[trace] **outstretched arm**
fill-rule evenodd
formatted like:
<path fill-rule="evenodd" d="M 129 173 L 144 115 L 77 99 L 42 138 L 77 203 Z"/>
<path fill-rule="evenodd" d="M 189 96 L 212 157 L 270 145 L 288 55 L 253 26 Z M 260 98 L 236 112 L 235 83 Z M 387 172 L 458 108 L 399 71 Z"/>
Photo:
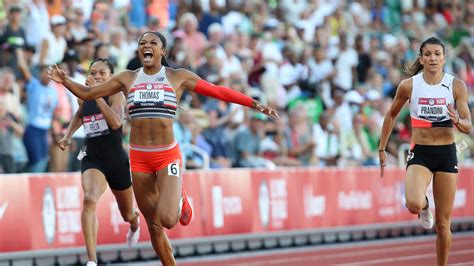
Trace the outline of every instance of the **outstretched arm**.
<path fill-rule="evenodd" d="M 189 71 L 185 70 L 178 70 L 179 74 L 178 75 L 184 79 L 182 86 L 187 89 L 194 91 L 199 94 L 215 98 L 223 101 L 235 103 L 255 109 L 275 119 L 279 118 L 277 111 L 267 106 L 266 106 L 244 94 L 226 87 L 222 86 L 215 85 L 204 80 L 195 74 Z"/>
<path fill-rule="evenodd" d="M 123 81 L 126 77 L 124 76 L 130 75 L 130 71 L 126 71 L 121 73 L 117 75 L 105 82 L 101 84 L 95 86 L 89 87 L 85 86 L 73 81 L 70 77 L 66 76 L 65 72 L 60 68 L 56 64 L 48 69 L 49 78 L 58 83 L 61 83 L 76 96 L 84 100 L 92 100 L 98 98 L 115 94 L 122 90 L 127 96 L 128 92 L 126 86 Z"/>

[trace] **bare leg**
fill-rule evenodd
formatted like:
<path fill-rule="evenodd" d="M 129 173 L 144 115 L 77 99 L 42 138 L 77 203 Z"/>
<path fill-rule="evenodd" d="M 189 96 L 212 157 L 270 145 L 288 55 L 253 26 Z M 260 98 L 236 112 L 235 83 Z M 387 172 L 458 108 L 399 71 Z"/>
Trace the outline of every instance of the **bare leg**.
<path fill-rule="evenodd" d="M 107 187 L 106 179 L 102 172 L 96 169 L 87 169 L 82 175 L 82 185 L 84 193 L 83 206 L 81 217 L 82 227 L 89 261 L 97 261 L 96 250 L 98 226 L 98 222 L 96 212 L 96 204 L 101 196 L 105 191 Z"/>
<path fill-rule="evenodd" d="M 437 252 L 437 260 L 438 266 L 445 266 L 448 262 L 448 257 L 451 246 L 452 237 L 450 228 L 451 222 L 451 214 L 453 206 L 456 189 L 457 173 L 436 172 L 433 184 L 433 192 L 435 203 L 436 230 L 437 236 L 436 242 Z"/>
<path fill-rule="evenodd" d="M 123 217 L 124 221 L 129 223 L 131 231 L 134 232 L 138 229 L 138 218 L 139 214 L 138 210 L 134 210 L 133 205 L 133 191 L 132 186 L 124 190 L 111 190 L 115 197 L 122 217 Z"/>
<path fill-rule="evenodd" d="M 426 197 L 426 189 L 430 182 L 431 182 L 432 174 L 426 167 L 419 165 L 410 165 L 407 170 L 405 185 L 405 192 L 406 206 L 412 214 L 418 214 L 427 206 Z"/>
<path fill-rule="evenodd" d="M 149 231 L 152 244 L 155 251 L 164 266 L 171 266 L 176 264 L 170 242 L 164 231 L 164 228 L 172 228 L 177 222 L 179 217 L 178 213 L 181 188 L 181 178 L 174 176 L 167 176 L 167 169 L 162 169 L 157 175 L 145 173 L 132 172 L 133 178 L 133 188 L 138 205 L 146 220 Z M 174 208 L 174 215 L 168 215 L 167 211 Z"/>

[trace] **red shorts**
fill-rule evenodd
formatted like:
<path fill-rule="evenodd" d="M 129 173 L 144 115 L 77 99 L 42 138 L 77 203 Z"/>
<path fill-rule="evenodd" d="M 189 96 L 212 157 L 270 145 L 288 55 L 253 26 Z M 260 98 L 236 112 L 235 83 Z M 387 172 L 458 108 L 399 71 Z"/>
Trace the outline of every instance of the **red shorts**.
<path fill-rule="evenodd" d="M 172 143 L 174 144 L 159 146 L 148 146 L 130 145 L 130 155 L 129 153 L 130 160 L 131 172 L 154 173 L 162 169 L 171 163 L 178 162 L 181 166 L 181 153 L 177 142 Z"/>

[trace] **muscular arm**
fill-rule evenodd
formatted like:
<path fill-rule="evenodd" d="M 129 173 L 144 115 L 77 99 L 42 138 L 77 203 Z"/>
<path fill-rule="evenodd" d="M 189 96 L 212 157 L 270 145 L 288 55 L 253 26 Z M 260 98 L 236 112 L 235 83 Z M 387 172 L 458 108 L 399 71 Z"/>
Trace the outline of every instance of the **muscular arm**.
<path fill-rule="evenodd" d="M 198 76 L 190 71 L 184 70 L 176 70 L 179 71 L 177 74 L 184 79 L 182 87 L 189 90 L 194 91 L 199 94 L 215 98 L 226 102 L 230 102 L 253 108 L 255 104 L 253 99 L 239 92 L 226 87 L 214 85 L 202 79 Z"/>
<path fill-rule="evenodd" d="M 412 88 L 412 79 L 408 79 L 401 82 L 397 89 L 395 97 L 389 109 L 385 115 L 381 133 L 379 146 L 379 150 L 385 150 L 390 135 L 392 131 L 395 124 L 396 119 L 401 109 L 410 97 Z"/>
<path fill-rule="evenodd" d="M 65 138 L 70 139 L 71 139 L 72 136 L 82 124 L 82 101 L 79 101 L 79 107 L 77 111 L 75 113 L 67 129 L 65 134 Z"/>
<path fill-rule="evenodd" d="M 95 99 L 97 105 L 104 117 L 108 125 L 113 129 L 117 129 L 121 127 L 124 116 L 124 109 L 125 99 L 122 93 L 118 93 L 113 95 L 109 98 L 110 106 L 103 98 Z"/>
<path fill-rule="evenodd" d="M 455 125 L 460 131 L 464 133 L 469 134 L 472 127 L 471 117 L 470 112 L 468 105 L 468 96 L 466 84 L 463 81 L 456 78 L 453 85 L 454 85 L 455 101 L 458 115 L 455 115 L 455 119 L 451 116 Z"/>
<path fill-rule="evenodd" d="M 73 81 L 70 77 L 66 76 L 63 70 L 56 66 L 50 68 L 49 73 L 50 78 L 56 82 L 61 83 L 76 96 L 84 100 L 91 100 L 115 94 L 121 91 L 123 91 L 126 96 L 128 93 L 128 81 L 132 79 L 136 74 L 132 71 L 126 71 L 122 72 L 105 82 L 91 87 L 88 87 Z"/>

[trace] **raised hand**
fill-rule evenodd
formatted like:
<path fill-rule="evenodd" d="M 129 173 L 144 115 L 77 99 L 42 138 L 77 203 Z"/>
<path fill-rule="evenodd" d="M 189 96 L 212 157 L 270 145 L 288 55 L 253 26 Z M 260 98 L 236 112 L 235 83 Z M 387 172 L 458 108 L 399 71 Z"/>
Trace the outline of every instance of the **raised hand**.
<path fill-rule="evenodd" d="M 274 119 L 278 119 L 279 117 L 278 112 L 272 108 L 269 107 L 262 104 L 257 101 L 255 101 L 253 102 L 254 106 L 254 109 L 258 110 L 258 111 L 267 115 Z"/>
<path fill-rule="evenodd" d="M 58 146 L 61 150 L 65 150 L 65 148 L 71 144 L 71 139 L 69 138 L 64 137 L 60 140 L 59 140 L 57 144 Z"/>
<path fill-rule="evenodd" d="M 59 67 L 55 64 L 54 66 L 50 66 L 48 69 L 48 77 L 52 80 L 58 83 L 64 83 L 64 82 L 66 79 L 66 73 Z"/>

